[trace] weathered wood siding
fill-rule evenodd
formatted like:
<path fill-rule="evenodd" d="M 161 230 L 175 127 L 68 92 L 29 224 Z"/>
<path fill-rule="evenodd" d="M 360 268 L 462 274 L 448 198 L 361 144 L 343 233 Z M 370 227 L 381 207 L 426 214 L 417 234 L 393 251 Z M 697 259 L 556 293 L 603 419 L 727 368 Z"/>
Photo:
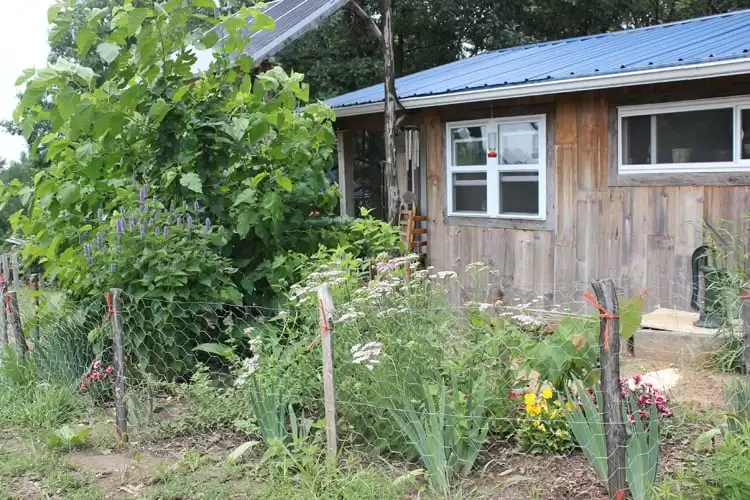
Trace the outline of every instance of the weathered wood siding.
<path fill-rule="evenodd" d="M 750 186 L 680 186 L 612 187 L 609 180 L 611 110 L 624 93 L 593 92 L 560 96 L 553 99 L 555 177 L 554 204 L 555 227 L 551 232 L 485 227 L 480 220 L 475 226 L 447 224 L 445 217 L 445 121 L 455 119 L 455 112 L 444 109 L 424 113 L 424 145 L 427 149 L 429 237 L 429 262 L 437 269 L 450 269 L 462 274 L 463 287 L 472 288 L 472 279 L 461 272 L 467 264 L 479 261 L 486 263 L 494 272 L 486 295 L 502 290 L 510 297 L 543 298 L 545 302 L 565 305 L 578 304 L 593 279 L 609 277 L 614 279 L 623 294 L 636 294 L 649 289 L 647 305 L 689 309 L 691 285 L 691 253 L 704 242 L 703 221 L 733 220 L 740 223 L 744 213 L 750 212 Z M 495 116 L 501 104 L 495 103 Z"/>
<path fill-rule="evenodd" d="M 668 100 L 693 99 L 750 93 L 750 75 L 709 81 L 689 82 L 434 108 L 411 114 L 404 123 L 419 126 L 427 174 L 427 214 L 429 218 L 428 260 L 436 270 L 454 270 L 460 274 L 468 295 L 472 290 L 489 297 L 503 291 L 507 296 L 565 305 L 580 305 L 583 294 L 595 278 L 613 278 L 621 293 L 633 295 L 649 289 L 647 305 L 689 309 L 692 251 L 705 242 L 702 222 L 731 221 L 747 233 L 738 239 L 750 243 L 749 224 L 742 224 L 743 214 L 750 212 L 750 175 L 681 174 L 676 182 L 674 176 L 662 176 L 660 185 L 628 185 L 612 176 L 609 165 L 617 159 L 609 145 L 617 133 L 613 112 L 617 105 Z M 541 107 L 547 112 L 554 168 L 554 187 L 547 192 L 555 223 L 543 231 L 493 227 L 484 220 L 456 223 L 445 218 L 445 122 L 535 112 Z M 471 262 L 484 262 L 493 272 L 488 281 L 476 283 L 463 270 Z M 342 119 L 344 125 L 352 130 L 373 128 L 382 120 L 372 115 Z"/>

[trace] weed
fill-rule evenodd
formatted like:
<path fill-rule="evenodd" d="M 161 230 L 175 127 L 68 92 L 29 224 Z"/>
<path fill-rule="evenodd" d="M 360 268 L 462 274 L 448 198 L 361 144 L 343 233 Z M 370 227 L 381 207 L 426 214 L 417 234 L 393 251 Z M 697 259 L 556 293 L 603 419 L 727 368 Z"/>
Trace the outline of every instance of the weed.
<path fill-rule="evenodd" d="M 87 438 L 94 429 L 91 427 L 85 427 L 74 429 L 67 424 L 48 434 L 44 440 L 48 449 L 53 450 L 65 448 L 69 451 L 73 448 L 84 446 L 87 442 Z"/>

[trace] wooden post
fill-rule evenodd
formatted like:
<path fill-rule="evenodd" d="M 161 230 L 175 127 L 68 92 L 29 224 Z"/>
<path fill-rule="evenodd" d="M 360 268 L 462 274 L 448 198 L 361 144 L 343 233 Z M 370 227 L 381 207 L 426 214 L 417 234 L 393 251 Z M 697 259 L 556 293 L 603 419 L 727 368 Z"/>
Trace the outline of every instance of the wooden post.
<path fill-rule="evenodd" d="M 23 358 L 28 350 L 28 346 L 25 339 L 21 320 L 16 291 L 10 291 L 5 294 L 7 309 L 9 329 L 12 333 L 16 351 L 18 359 Z"/>
<path fill-rule="evenodd" d="M 7 283 L 4 278 L 4 275 L 0 274 L 0 355 L 2 355 L 9 342 L 9 338 L 8 334 L 9 328 L 7 320 L 6 294 L 7 290 Z"/>
<path fill-rule="evenodd" d="M 21 283 L 20 277 L 20 273 L 19 256 L 17 252 L 14 252 L 11 256 L 11 262 L 13 273 L 13 280 L 14 286 L 17 290 L 20 287 Z"/>
<path fill-rule="evenodd" d="M 395 226 L 399 223 L 401 203 L 398 180 L 396 158 L 396 143 L 395 139 L 396 129 L 396 104 L 395 69 L 393 43 L 393 29 L 392 25 L 393 11 L 393 0 L 383 0 L 383 24 L 382 33 L 384 60 L 384 108 L 385 172 L 387 191 L 387 220 Z"/>
<path fill-rule="evenodd" d="M 745 373 L 750 375 L 750 293 L 747 289 L 740 290 L 740 295 L 742 302 L 743 335 L 744 337 L 744 353 Z"/>
<path fill-rule="evenodd" d="M 7 288 L 10 288 L 12 283 L 12 275 L 10 263 L 9 254 L 2 254 L 0 257 L 0 267 L 2 267 L 3 272 L 6 283 Z"/>
<path fill-rule="evenodd" d="M 108 298 L 108 312 L 111 320 L 113 340 L 115 369 L 115 381 L 116 427 L 118 436 L 123 442 L 127 442 L 127 408 L 125 400 L 125 372 L 124 349 L 124 340 L 120 302 L 121 290 L 114 288 L 110 290 Z"/>
<path fill-rule="evenodd" d="M 618 499 L 618 492 L 626 492 L 626 452 L 627 436 L 622 414 L 619 359 L 620 351 L 620 337 L 619 310 L 614 282 L 610 279 L 592 282 L 592 286 L 596 295 L 597 307 L 600 312 L 600 349 L 601 379 L 603 402 L 603 421 L 607 454 L 608 476 L 608 491 L 610 499 Z"/>
<path fill-rule="evenodd" d="M 39 329 L 39 316 L 40 298 L 39 294 L 40 290 L 38 274 L 31 274 L 31 284 L 34 297 L 33 304 L 34 302 L 34 309 L 33 313 L 34 315 L 33 332 L 32 339 L 36 339 L 38 335 Z"/>
<path fill-rule="evenodd" d="M 325 411 L 327 446 L 327 461 L 330 466 L 335 464 L 338 450 L 337 435 L 337 413 L 335 387 L 333 342 L 335 310 L 331 290 L 329 284 L 322 284 L 318 290 L 318 298 L 319 302 L 323 364 L 324 407 Z"/>
<path fill-rule="evenodd" d="M 354 148 L 351 131 L 337 130 L 337 136 L 338 170 L 338 181 L 342 196 L 340 203 L 340 215 L 353 217 L 356 215 L 354 195 L 354 160 L 353 156 Z"/>

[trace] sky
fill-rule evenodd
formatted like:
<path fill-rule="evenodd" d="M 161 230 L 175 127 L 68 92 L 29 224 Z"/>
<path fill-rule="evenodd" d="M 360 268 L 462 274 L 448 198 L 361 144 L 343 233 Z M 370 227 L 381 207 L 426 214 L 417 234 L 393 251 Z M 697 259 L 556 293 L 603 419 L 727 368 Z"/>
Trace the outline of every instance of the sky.
<path fill-rule="evenodd" d="M 48 29 L 47 16 L 47 8 L 53 4 L 55 0 L 5 0 L 3 4 L 3 12 L 0 18 L 0 54 L 0 120 L 10 120 L 17 103 L 17 94 L 20 89 L 15 86 L 15 81 L 24 69 L 31 67 L 44 67 L 48 53 L 47 36 Z M 0 130 L 0 159 L 17 160 L 26 148 L 26 143 L 23 138 L 9 135 Z"/>

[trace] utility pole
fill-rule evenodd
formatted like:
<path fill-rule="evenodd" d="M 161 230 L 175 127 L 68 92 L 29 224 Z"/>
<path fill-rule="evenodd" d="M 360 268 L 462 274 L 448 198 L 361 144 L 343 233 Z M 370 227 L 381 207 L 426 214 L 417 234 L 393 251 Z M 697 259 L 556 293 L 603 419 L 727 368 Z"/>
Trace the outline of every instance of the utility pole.
<path fill-rule="evenodd" d="M 364 9 L 354 0 L 349 0 L 348 5 L 358 16 L 366 21 L 368 28 L 379 41 L 383 49 L 384 63 L 384 130 L 385 152 L 385 172 L 387 191 L 387 219 L 391 224 L 398 225 L 400 217 L 400 194 L 397 173 L 395 136 L 397 127 L 396 112 L 397 97 L 395 83 L 394 42 L 392 21 L 393 17 L 393 0 L 382 0 L 383 22 L 381 31 Z"/>

